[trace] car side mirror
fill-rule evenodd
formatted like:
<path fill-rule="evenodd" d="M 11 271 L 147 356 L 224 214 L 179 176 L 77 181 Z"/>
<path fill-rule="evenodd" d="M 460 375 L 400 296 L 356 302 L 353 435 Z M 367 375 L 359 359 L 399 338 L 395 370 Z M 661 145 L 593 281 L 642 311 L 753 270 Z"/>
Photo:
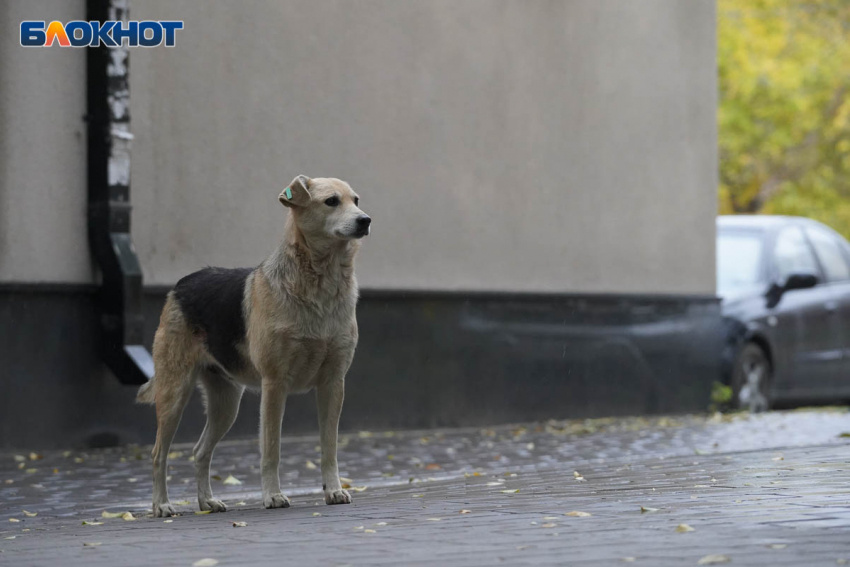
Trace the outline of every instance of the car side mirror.
<path fill-rule="evenodd" d="M 766 296 L 768 303 L 768 307 L 773 307 L 777 305 L 784 293 L 791 290 L 806 289 L 814 287 L 818 284 L 819 280 L 817 276 L 813 273 L 807 272 L 796 272 L 789 274 L 782 282 L 774 282 L 768 290 Z"/>

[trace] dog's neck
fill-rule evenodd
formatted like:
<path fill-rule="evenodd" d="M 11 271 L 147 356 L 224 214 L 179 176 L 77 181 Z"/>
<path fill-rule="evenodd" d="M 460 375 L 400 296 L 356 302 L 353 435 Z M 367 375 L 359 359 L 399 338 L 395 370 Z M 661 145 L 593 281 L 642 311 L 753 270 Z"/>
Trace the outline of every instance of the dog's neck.
<path fill-rule="evenodd" d="M 291 214 L 286 225 L 284 237 L 277 249 L 263 264 L 264 273 L 274 285 L 279 285 L 290 294 L 304 299 L 327 294 L 334 295 L 348 291 L 357 287 L 354 271 L 354 258 L 361 243 L 357 240 L 345 241 L 326 237 L 322 238 L 312 237 L 301 230 Z"/>

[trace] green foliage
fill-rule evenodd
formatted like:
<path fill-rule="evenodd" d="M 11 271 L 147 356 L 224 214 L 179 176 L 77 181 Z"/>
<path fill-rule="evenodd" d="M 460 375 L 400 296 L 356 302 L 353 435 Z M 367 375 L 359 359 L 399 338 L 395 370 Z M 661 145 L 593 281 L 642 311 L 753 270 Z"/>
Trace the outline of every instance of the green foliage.
<path fill-rule="evenodd" d="M 733 391 L 731 387 L 716 381 L 712 383 L 711 399 L 712 403 L 720 406 L 725 405 L 730 403 L 733 395 Z"/>
<path fill-rule="evenodd" d="M 850 238 L 850 0 L 718 0 L 718 57 L 720 101 L 718 114 L 720 163 L 719 209 L 721 214 L 756 213 L 803 215 L 822 221 Z"/>

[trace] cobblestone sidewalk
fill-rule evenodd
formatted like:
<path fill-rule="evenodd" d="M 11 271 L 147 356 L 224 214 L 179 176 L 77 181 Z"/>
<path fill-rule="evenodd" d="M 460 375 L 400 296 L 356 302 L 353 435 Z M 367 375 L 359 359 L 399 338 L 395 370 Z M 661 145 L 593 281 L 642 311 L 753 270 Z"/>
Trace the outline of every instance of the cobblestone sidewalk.
<path fill-rule="evenodd" d="M 150 483 L 148 448 L 131 447 L 109 451 L 0 454 L 0 565 L 190 565 L 207 558 L 221 565 L 498 565 L 546 564 L 561 565 L 693 565 L 726 562 L 740 565 L 850 565 L 850 438 L 850 415 L 846 410 L 781 412 L 752 416 L 563 421 L 479 430 L 359 433 L 346 436 L 339 460 L 355 491 L 352 505 L 327 507 L 320 501 L 315 438 L 286 439 L 282 472 L 294 505 L 289 510 L 263 510 L 259 500 L 256 441 L 225 442 L 213 460 L 214 472 L 221 478 L 233 477 L 243 484 L 213 484 L 230 509 L 226 514 L 196 515 L 188 447 L 176 447 L 170 468 L 172 501 L 180 501 L 185 514 L 169 522 L 148 517 Z M 101 518 L 102 511 L 130 512 L 139 519 Z"/>

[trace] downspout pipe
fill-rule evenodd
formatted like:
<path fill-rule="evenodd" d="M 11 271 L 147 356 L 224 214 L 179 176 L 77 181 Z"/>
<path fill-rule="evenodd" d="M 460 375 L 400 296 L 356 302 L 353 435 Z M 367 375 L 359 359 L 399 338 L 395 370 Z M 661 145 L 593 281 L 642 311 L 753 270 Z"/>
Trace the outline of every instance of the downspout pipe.
<path fill-rule="evenodd" d="M 129 48 L 124 45 L 112 48 L 101 45 L 87 48 L 88 202 L 88 234 L 91 253 L 101 272 L 101 283 L 97 294 L 100 334 L 98 341 L 101 359 L 120 382 L 129 385 L 142 385 L 153 377 L 153 360 L 143 342 L 144 320 L 142 308 L 143 277 L 140 264 L 132 242 L 130 230 L 131 211 L 130 192 L 130 150 L 133 137 L 130 128 L 129 101 Z M 126 21 L 129 16 L 128 0 L 87 0 L 87 20 L 105 21 L 110 20 Z"/>

